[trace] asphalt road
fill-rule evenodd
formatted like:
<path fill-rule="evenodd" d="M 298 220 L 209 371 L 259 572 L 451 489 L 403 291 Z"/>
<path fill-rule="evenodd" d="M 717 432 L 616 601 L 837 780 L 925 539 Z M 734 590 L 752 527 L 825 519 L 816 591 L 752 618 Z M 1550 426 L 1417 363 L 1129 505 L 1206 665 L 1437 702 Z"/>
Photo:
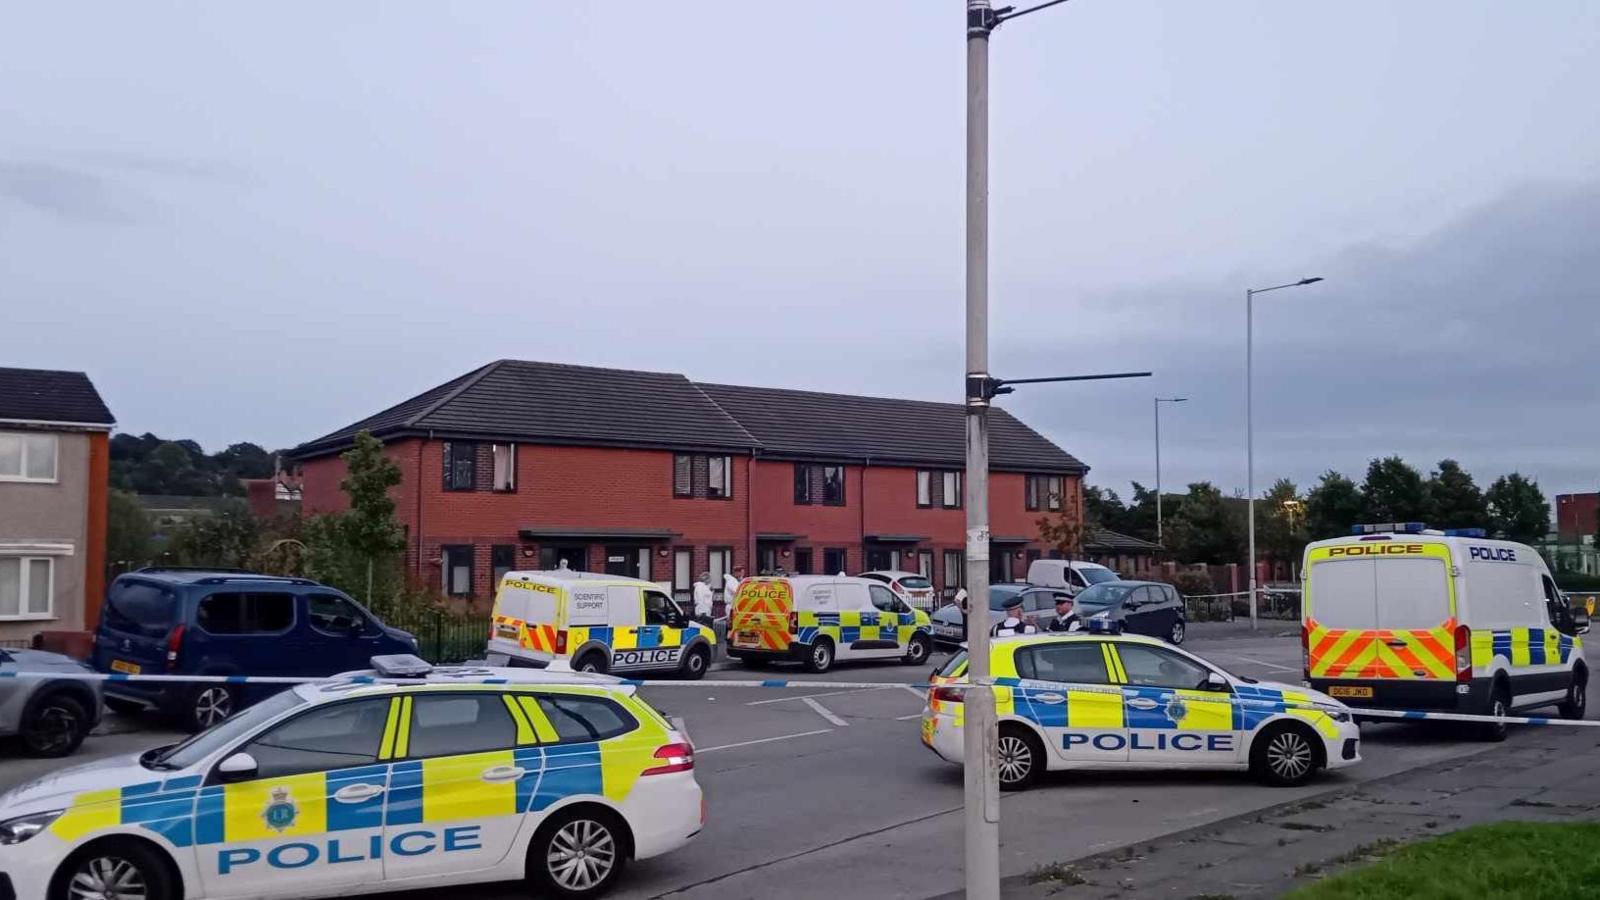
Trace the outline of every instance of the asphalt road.
<path fill-rule="evenodd" d="M 777 670 L 761 676 L 886 683 L 881 689 L 798 690 L 721 687 L 717 682 L 752 677 L 741 669 L 714 670 L 705 682 L 644 690 L 650 702 L 666 713 L 685 718 L 697 751 L 697 774 L 708 796 L 708 827 L 691 845 L 673 855 L 637 863 L 620 884 L 615 898 L 702 898 L 929 897 L 959 888 L 962 876 L 962 773 L 925 750 L 917 737 L 922 695 L 892 683 L 926 681 L 927 668 L 864 663 L 818 677 Z M 1302 789 L 1269 789 L 1234 773 L 1057 773 L 1032 791 L 1002 797 L 1002 867 L 1004 874 L 1020 874 L 1043 862 L 1092 854 L 1485 749 L 1437 726 L 1364 725 L 1363 764 L 1325 775 Z M 1294 683 L 1299 675 L 1299 645 L 1282 623 L 1264 624 L 1263 636 L 1197 627 L 1187 648 L 1239 674 Z M 91 737 L 79 759 L 139 750 L 170 740 L 168 734 L 139 733 Z M 427 892 L 441 900 L 500 900 L 528 896 L 518 885 Z M 0 755 L 0 789 L 56 766 Z M 395 900 L 414 900 L 422 891 L 380 895 Z"/>

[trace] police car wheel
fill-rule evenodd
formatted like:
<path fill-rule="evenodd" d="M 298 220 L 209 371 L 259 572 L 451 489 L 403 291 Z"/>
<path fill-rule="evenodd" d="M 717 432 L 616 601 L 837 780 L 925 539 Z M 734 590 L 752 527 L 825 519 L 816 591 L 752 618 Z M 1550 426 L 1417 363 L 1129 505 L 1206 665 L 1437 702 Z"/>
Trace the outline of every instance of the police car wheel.
<path fill-rule="evenodd" d="M 195 690 L 186 711 L 184 724 L 190 731 L 197 732 L 207 729 L 229 717 L 237 711 L 237 696 L 233 688 L 220 684 L 204 684 Z"/>
<path fill-rule="evenodd" d="M 818 639 L 808 650 L 805 657 L 805 668 L 812 673 L 824 673 L 830 669 L 833 663 L 834 655 L 832 643 L 825 639 Z"/>
<path fill-rule="evenodd" d="M 1304 726 L 1285 724 L 1270 727 L 1255 739 L 1251 752 L 1251 769 L 1262 782 L 1272 786 L 1286 787 L 1304 784 L 1315 774 L 1319 763 L 1313 734 Z"/>
<path fill-rule="evenodd" d="M 19 733 L 24 748 L 28 755 L 41 758 L 57 758 L 69 755 L 80 746 L 88 729 L 88 716 L 80 702 L 65 693 L 56 693 L 47 696 L 34 704 L 27 721 L 23 723 Z"/>
<path fill-rule="evenodd" d="M 141 842 L 113 839 L 93 843 L 72 854 L 57 872 L 50 889 L 49 900 L 173 900 L 177 897 L 169 868 L 154 849 Z"/>
<path fill-rule="evenodd" d="M 931 654 L 931 643 L 925 635 L 918 634 L 913 636 L 908 645 L 904 660 L 906 664 L 917 666 L 924 664 Z"/>
<path fill-rule="evenodd" d="M 1562 717 L 1571 720 L 1583 719 L 1586 711 L 1586 686 L 1588 674 L 1584 668 L 1580 667 L 1574 670 L 1573 678 L 1568 690 L 1567 697 L 1557 708 Z"/>
<path fill-rule="evenodd" d="M 627 835 L 612 814 L 584 807 L 560 814 L 542 828 L 530 848 L 530 876 L 543 893 L 569 898 L 586 898 L 599 896 L 607 890 L 620 874 L 628 858 Z"/>
<path fill-rule="evenodd" d="M 684 678 L 691 680 L 698 680 L 704 677 L 709 667 L 709 653 L 704 647 L 698 647 L 689 651 L 684 658 L 681 669 L 681 673 Z"/>
<path fill-rule="evenodd" d="M 1036 781 L 1043 766 L 1043 751 L 1036 737 L 1023 729 L 1014 726 L 1001 729 L 998 744 L 999 787 L 1003 790 L 1012 791 L 1024 789 Z"/>

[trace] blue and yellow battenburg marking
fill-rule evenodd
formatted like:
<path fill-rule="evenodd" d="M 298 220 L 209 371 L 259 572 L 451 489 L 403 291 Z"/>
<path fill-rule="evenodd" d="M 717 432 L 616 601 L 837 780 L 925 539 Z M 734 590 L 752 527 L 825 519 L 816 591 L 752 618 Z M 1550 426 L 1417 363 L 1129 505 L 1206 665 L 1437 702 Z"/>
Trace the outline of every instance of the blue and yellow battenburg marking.
<path fill-rule="evenodd" d="M 831 613 L 811 611 L 800 611 L 796 613 L 798 628 L 794 639 L 800 644 L 813 644 L 819 636 L 827 636 L 837 645 L 849 645 L 861 641 L 892 641 L 904 645 L 918 632 L 927 633 L 931 630 L 931 623 L 926 613 L 915 610 L 907 613 L 897 613 L 877 611 L 848 611 Z"/>
<path fill-rule="evenodd" d="M 568 629 L 567 649 L 570 654 L 589 642 L 598 642 L 614 650 L 661 649 L 686 646 L 698 636 L 714 644 L 715 635 L 712 629 L 701 624 L 691 622 L 680 628 L 652 625 L 630 626 L 599 626 L 589 627 L 575 626 Z"/>
<path fill-rule="evenodd" d="M 289 838 L 319 839 L 341 833 L 412 825 L 423 826 L 540 812 L 571 796 L 599 795 L 619 804 L 630 794 L 640 775 L 654 764 L 653 751 L 665 734 L 648 717 L 640 716 L 641 729 L 602 742 L 562 743 L 535 695 L 506 691 L 501 695 L 517 727 L 517 747 L 485 753 L 415 760 L 401 759 L 409 750 L 411 695 L 392 698 L 379 754 L 390 760 L 375 765 L 203 787 L 199 776 L 187 775 L 111 789 L 79 793 L 49 831 L 69 843 L 99 831 L 134 825 L 147 829 L 177 848 L 229 845 Z M 400 846 L 311 843 L 295 855 L 273 860 L 254 851 L 226 850 L 218 865 L 229 870 L 262 860 L 276 868 L 295 868 L 323 858 L 331 862 L 377 857 L 387 849 L 398 855 L 417 855 L 423 846 L 446 851 L 471 848 L 477 837 L 458 828 L 438 832 L 404 832 Z M 337 802 L 334 795 L 348 786 L 365 784 L 382 789 L 357 802 Z M 484 781 L 481 773 L 493 767 L 506 767 L 509 776 L 504 781 Z"/>
<path fill-rule="evenodd" d="M 1474 631 L 1471 638 L 1472 664 L 1474 669 L 1488 668 L 1496 657 L 1503 658 L 1508 666 L 1517 667 L 1536 665 L 1567 665 L 1575 649 L 1581 651 L 1581 639 L 1561 633 L 1555 629 L 1534 627 L 1492 631 Z"/>

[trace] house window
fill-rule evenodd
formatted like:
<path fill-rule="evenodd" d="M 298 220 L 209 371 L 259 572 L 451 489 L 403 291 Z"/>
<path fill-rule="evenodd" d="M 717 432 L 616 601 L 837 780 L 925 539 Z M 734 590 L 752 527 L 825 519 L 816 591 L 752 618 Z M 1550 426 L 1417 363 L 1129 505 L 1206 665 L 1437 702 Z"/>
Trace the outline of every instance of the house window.
<path fill-rule="evenodd" d="M 1025 508 L 1029 511 L 1036 511 L 1040 509 L 1039 490 L 1039 479 L 1034 476 L 1027 476 L 1025 479 Z"/>
<path fill-rule="evenodd" d="M 686 599 L 691 596 L 694 578 L 693 567 L 693 549 L 675 549 L 674 554 L 674 566 L 673 585 L 675 595 L 680 599 Z"/>
<path fill-rule="evenodd" d="M 693 497 L 693 456 L 686 454 L 676 454 L 674 458 L 673 475 L 673 496 L 681 498 Z"/>
<path fill-rule="evenodd" d="M 711 548 L 708 552 L 708 564 L 707 568 L 711 577 L 711 585 L 714 592 L 721 593 L 725 584 L 724 576 L 733 570 L 732 548 Z M 724 598 L 730 602 L 732 598 Z"/>
<path fill-rule="evenodd" d="M 22 618 L 45 618 L 52 616 L 53 578 L 53 560 L 49 558 L 0 557 L 0 620 Z"/>
<path fill-rule="evenodd" d="M 813 502 L 810 478 L 812 467 L 807 465 L 796 463 L 794 467 L 794 477 L 793 496 L 795 505 L 809 505 Z"/>
<path fill-rule="evenodd" d="M 812 551 L 809 547 L 794 550 L 794 566 L 793 570 L 794 574 L 812 574 Z"/>
<path fill-rule="evenodd" d="M 444 489 L 454 491 L 470 491 L 475 489 L 477 445 L 469 442 L 446 442 L 443 447 L 444 459 Z"/>
<path fill-rule="evenodd" d="M 1056 511 L 1062 510 L 1063 480 L 1060 476 L 1046 476 L 1038 475 L 1026 477 L 1026 508 L 1031 511 L 1045 509 Z"/>
<path fill-rule="evenodd" d="M 493 581 L 493 589 L 497 592 L 501 581 L 506 574 L 515 568 L 516 549 L 515 545 L 493 545 L 491 549 L 491 565 Z"/>
<path fill-rule="evenodd" d="M 1062 510 L 1063 494 L 1062 478 L 1058 476 L 1051 476 L 1044 479 L 1045 491 L 1044 501 L 1047 509 L 1053 511 Z"/>
<path fill-rule="evenodd" d="M 932 505 L 932 471 L 920 470 L 916 472 L 916 506 L 921 507 L 928 507 Z"/>
<path fill-rule="evenodd" d="M 953 594 L 957 588 L 965 587 L 965 575 L 964 554 L 957 550 L 946 550 L 943 555 L 944 563 L 944 581 L 946 593 Z"/>
<path fill-rule="evenodd" d="M 823 551 L 823 575 L 837 575 L 844 572 L 847 566 L 847 554 L 845 549 L 839 548 L 830 548 Z"/>
<path fill-rule="evenodd" d="M 918 572 L 922 577 L 927 579 L 931 582 L 934 577 L 934 555 L 933 551 L 927 550 L 918 551 Z"/>
<path fill-rule="evenodd" d="M 450 596 L 473 596 L 474 565 L 474 547 L 470 545 L 446 545 L 441 548 L 443 579 L 446 594 Z"/>
<path fill-rule="evenodd" d="M 947 508 L 960 508 L 962 504 L 961 491 L 961 473 L 957 471 L 944 471 L 942 475 L 942 507 Z"/>
<path fill-rule="evenodd" d="M 8 432 L 0 434 L 0 480 L 54 482 L 57 478 L 58 436 L 50 434 Z"/>
<path fill-rule="evenodd" d="M 492 444 L 491 451 L 493 467 L 492 490 L 499 492 L 510 492 L 516 490 L 516 444 Z"/>
<path fill-rule="evenodd" d="M 846 502 L 844 473 L 846 468 L 842 466 L 822 466 L 823 505 L 832 506 L 844 506 Z"/>
<path fill-rule="evenodd" d="M 709 456 L 708 461 L 708 476 L 707 497 L 714 499 L 727 499 L 731 497 L 731 457 L 725 456 Z"/>

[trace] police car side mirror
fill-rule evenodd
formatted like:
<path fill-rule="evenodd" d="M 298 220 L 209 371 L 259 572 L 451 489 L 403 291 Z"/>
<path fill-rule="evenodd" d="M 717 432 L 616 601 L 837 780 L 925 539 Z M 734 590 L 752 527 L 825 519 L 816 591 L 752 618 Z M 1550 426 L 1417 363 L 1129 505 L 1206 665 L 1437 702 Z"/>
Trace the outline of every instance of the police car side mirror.
<path fill-rule="evenodd" d="M 1205 690 L 1217 692 L 1229 692 L 1230 686 L 1225 678 L 1216 672 L 1209 672 L 1204 685 Z"/>
<path fill-rule="evenodd" d="M 258 771 L 258 763 L 249 753 L 239 752 L 228 757 L 219 764 L 217 771 L 220 779 L 224 782 L 233 782 L 245 780 L 255 777 Z"/>

